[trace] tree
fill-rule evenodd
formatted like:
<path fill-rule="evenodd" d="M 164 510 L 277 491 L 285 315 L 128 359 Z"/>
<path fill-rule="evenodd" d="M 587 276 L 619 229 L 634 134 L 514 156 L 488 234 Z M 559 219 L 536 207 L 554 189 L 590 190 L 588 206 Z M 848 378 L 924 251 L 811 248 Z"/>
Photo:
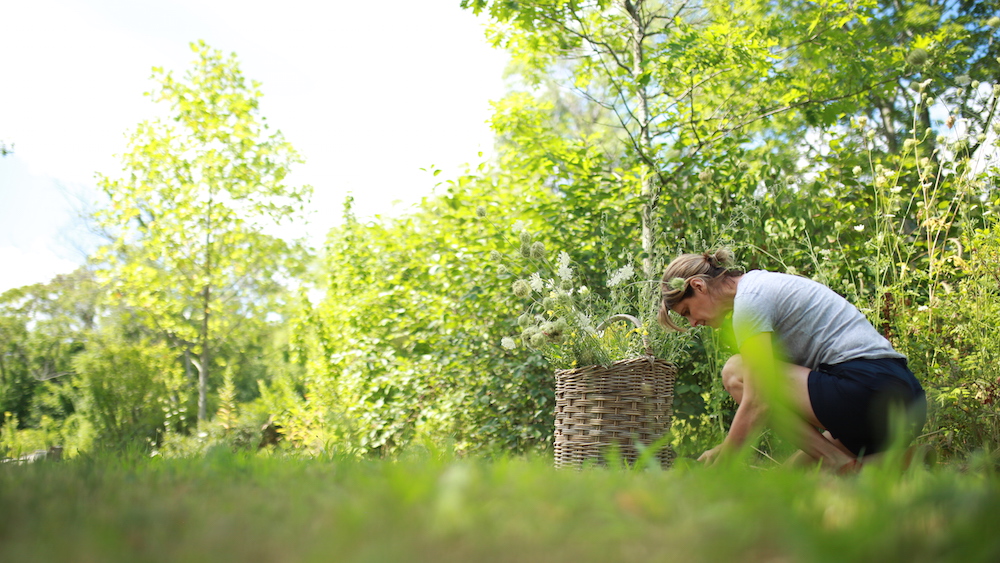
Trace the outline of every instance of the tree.
<path fill-rule="evenodd" d="M 74 410 L 66 392 L 66 382 L 74 376 L 73 358 L 84 349 L 94 329 L 98 311 L 99 290 L 88 267 L 82 267 L 71 274 L 56 276 L 52 281 L 9 290 L 0 295 L 0 412 L 11 412 L 23 426 L 34 426 L 42 415 L 63 418 Z"/>
<path fill-rule="evenodd" d="M 529 84 L 550 73 L 558 73 L 564 85 L 603 111 L 602 120 L 624 133 L 621 162 L 633 170 L 634 182 L 622 187 L 637 192 L 642 219 L 641 241 L 647 278 L 654 278 L 659 224 L 663 216 L 688 219 L 688 196 L 696 173 L 703 184 L 721 156 L 741 147 L 765 119 L 784 113 L 815 111 L 871 87 L 869 83 L 842 85 L 834 82 L 818 82 L 800 69 L 797 62 L 806 48 L 827 52 L 855 38 L 846 24 L 860 15 L 851 3 L 795 4 L 794 17 L 775 15 L 751 0 L 742 2 L 630 0 L 543 0 L 513 3 L 503 1 L 469 0 L 462 5 L 478 13 L 487 11 L 496 24 L 491 32 L 495 42 L 511 50 L 516 60 L 521 61 Z M 838 62 L 858 66 L 845 51 Z M 854 58 L 875 56 L 867 52 Z"/>
<path fill-rule="evenodd" d="M 301 160 L 280 132 L 270 133 L 264 119 L 259 115 L 260 83 L 245 80 L 234 54 L 227 57 L 201 42 L 191 45 L 198 59 L 182 79 L 154 67 L 158 88 L 151 94 L 154 101 L 168 104 L 173 112 L 172 122 L 154 121 L 141 123 L 131 137 L 128 151 L 122 156 L 123 174 L 116 178 L 101 176 L 100 185 L 110 202 L 96 217 L 113 241 L 100 252 L 108 267 L 102 271 L 114 299 L 128 306 L 146 326 L 179 351 L 187 373 L 194 367 L 198 375 L 198 420 L 206 419 L 208 386 L 214 363 L 223 361 L 215 352 L 232 332 L 263 321 L 270 302 L 281 288 L 278 281 L 298 267 L 292 258 L 300 248 L 266 232 L 269 226 L 298 217 L 312 190 L 308 187 L 291 187 L 285 183 L 291 166 Z"/>

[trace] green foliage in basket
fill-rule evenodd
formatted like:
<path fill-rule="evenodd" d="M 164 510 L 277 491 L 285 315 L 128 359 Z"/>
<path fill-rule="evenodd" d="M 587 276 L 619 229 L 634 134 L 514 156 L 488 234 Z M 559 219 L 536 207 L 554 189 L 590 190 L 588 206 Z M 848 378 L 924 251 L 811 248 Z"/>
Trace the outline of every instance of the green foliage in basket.
<path fill-rule="evenodd" d="M 551 261 L 552 252 L 520 224 L 516 224 L 511 242 L 515 250 L 506 254 L 495 250 L 492 256 L 500 275 L 510 277 L 512 293 L 525 305 L 516 321 L 521 333 L 503 338 L 501 344 L 505 349 L 512 350 L 521 347 L 540 351 L 555 369 L 564 369 L 593 364 L 608 365 L 615 361 L 648 353 L 645 344 L 653 330 L 662 332 L 653 317 L 656 281 L 638 279 L 636 268 L 630 262 L 610 272 L 604 287 L 593 289 L 583 284 L 578 276 L 578 270 L 567 251 L 559 251 Z M 638 317 L 640 327 L 621 319 L 605 323 L 610 318 L 621 313 Z"/>

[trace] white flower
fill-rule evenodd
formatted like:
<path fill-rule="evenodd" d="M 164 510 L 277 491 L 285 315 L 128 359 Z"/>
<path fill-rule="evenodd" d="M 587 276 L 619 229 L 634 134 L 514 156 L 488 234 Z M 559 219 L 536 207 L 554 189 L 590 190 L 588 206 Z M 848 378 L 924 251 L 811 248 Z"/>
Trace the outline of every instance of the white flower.
<path fill-rule="evenodd" d="M 852 171 L 855 176 L 859 176 L 861 175 L 863 171 L 861 167 L 860 166 L 856 166 L 854 167 L 853 167 Z"/>
<path fill-rule="evenodd" d="M 570 263 L 570 256 L 565 251 L 561 251 L 558 258 L 558 267 L 557 274 L 562 281 L 567 282 L 571 281 L 573 272 L 569 265 Z"/>
<path fill-rule="evenodd" d="M 862 224 L 860 224 L 853 227 L 855 231 L 856 231 L 860 232 L 864 230 L 864 225 Z"/>
<path fill-rule="evenodd" d="M 590 292 L 589 287 L 585 286 L 581 286 L 579 290 L 578 289 L 578 294 L 583 297 L 589 296 Z"/>
<path fill-rule="evenodd" d="M 614 287 L 631 279 L 634 274 L 634 269 L 631 264 L 627 264 L 614 273 L 607 283 L 608 287 Z"/>
<path fill-rule="evenodd" d="M 542 292 L 544 289 L 544 283 L 539 274 L 537 272 L 532 274 L 528 282 L 533 290 L 537 292 Z"/>
<path fill-rule="evenodd" d="M 518 234 L 525 230 L 526 226 L 524 221 L 519 220 L 514 223 L 512 229 L 513 233 Z"/>
<path fill-rule="evenodd" d="M 501 345 L 504 349 L 511 350 L 515 349 L 516 345 L 514 339 L 510 337 L 503 337 L 501 341 Z"/>

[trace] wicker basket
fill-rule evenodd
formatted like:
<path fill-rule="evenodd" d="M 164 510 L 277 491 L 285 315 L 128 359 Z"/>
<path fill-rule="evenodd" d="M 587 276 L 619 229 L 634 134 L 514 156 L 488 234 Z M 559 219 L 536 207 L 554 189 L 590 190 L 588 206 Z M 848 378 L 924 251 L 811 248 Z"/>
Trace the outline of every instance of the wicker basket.
<path fill-rule="evenodd" d="M 615 444 L 622 459 L 633 465 L 641 453 L 636 442 L 648 447 L 658 440 L 670 429 L 672 418 L 672 407 L 676 367 L 668 362 L 654 358 L 646 343 L 648 356 L 614 362 L 609 366 L 594 365 L 573 369 L 556 371 L 556 404 L 554 446 L 556 467 L 581 467 L 586 461 L 602 464 L 609 447 Z M 664 445 L 655 454 L 662 467 L 670 467 L 675 455 L 670 446 Z M 625 317 L 638 325 L 636 318 L 625 315 L 616 315 L 607 322 Z"/>

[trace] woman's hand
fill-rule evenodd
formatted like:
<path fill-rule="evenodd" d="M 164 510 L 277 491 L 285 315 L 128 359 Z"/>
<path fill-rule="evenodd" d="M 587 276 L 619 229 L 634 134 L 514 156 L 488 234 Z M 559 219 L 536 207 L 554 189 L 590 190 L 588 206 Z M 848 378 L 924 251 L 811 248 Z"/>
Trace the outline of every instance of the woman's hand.
<path fill-rule="evenodd" d="M 715 447 L 711 449 L 706 451 L 700 455 L 697 461 L 705 463 L 706 465 L 710 465 L 714 464 L 722 450 L 724 444 L 720 444 Z"/>

